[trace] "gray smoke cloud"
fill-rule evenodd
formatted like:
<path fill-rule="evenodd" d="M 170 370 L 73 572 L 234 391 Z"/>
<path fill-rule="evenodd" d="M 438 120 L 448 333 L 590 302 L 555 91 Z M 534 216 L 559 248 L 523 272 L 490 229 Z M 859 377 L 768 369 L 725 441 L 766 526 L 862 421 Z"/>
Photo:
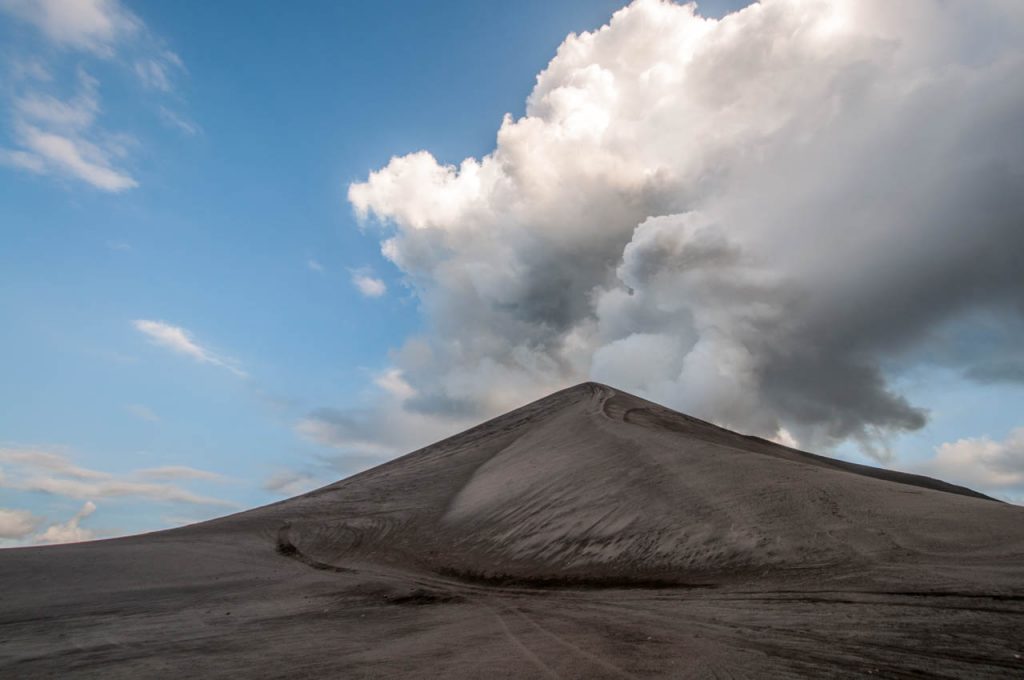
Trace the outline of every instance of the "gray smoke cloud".
<path fill-rule="evenodd" d="M 521 119 L 504 118 L 493 153 L 450 167 L 424 150 L 394 159 L 348 190 L 357 215 L 382 226 L 384 254 L 402 271 L 419 298 L 428 329 L 395 353 L 384 417 L 362 418 L 352 434 L 340 414 L 304 423 L 328 440 L 367 440 L 366 424 L 380 418 L 394 433 L 427 417 L 463 424 L 583 379 L 594 378 L 740 430 L 821 447 L 851 439 L 882 460 L 887 435 L 922 427 L 928 415 L 895 390 L 891 377 L 918 361 L 944 361 L 978 377 L 1014 374 L 992 367 L 1020 360 L 1006 326 L 1020 321 L 1024 292 L 1019 260 L 1024 240 L 1024 4 L 1011 0 L 951 3 L 934 0 L 766 0 L 718 20 L 702 18 L 693 5 L 636 0 L 597 32 L 568 36 L 538 80 Z M 985 356 L 971 354 L 969 341 L 955 358 L 934 349 L 936 338 L 981 313 L 994 320 Z"/>

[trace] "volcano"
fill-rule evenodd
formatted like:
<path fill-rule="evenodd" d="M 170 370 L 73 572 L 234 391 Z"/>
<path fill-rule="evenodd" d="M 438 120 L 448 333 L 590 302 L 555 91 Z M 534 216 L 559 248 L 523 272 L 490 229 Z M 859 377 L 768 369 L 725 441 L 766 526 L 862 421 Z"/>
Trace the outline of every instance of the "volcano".
<path fill-rule="evenodd" d="M 683 677 L 1022 677 L 1024 670 L 1024 509 L 939 480 L 848 463 L 731 432 L 604 385 L 586 383 L 557 393 L 398 459 L 296 498 L 181 529 L 97 542 L 0 551 L 0 675 L 12 677 L 293 677 L 597 678 Z"/>

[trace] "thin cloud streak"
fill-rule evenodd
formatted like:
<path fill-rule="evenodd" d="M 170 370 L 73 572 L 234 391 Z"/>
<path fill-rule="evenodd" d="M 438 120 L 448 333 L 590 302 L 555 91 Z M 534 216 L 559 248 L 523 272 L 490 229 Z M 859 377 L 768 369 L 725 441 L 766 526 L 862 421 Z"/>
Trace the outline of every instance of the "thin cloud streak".
<path fill-rule="evenodd" d="M 219 355 L 197 343 L 190 332 L 183 328 L 159 321 L 141 319 L 133 321 L 134 328 L 144 335 L 154 344 L 178 354 L 190 357 L 196 361 L 225 368 L 239 377 L 245 378 L 249 375 L 240 368 L 234 360 Z"/>
<path fill-rule="evenodd" d="M 83 500 L 92 500 L 117 497 L 128 497 L 156 501 L 223 507 L 236 507 L 235 503 L 195 493 L 171 482 L 177 480 L 189 480 L 226 481 L 224 477 L 215 473 L 183 466 L 169 466 L 142 469 L 124 474 L 115 474 L 86 468 L 76 464 L 65 453 L 35 448 L 0 447 L 0 463 L 5 464 L 4 473 L 0 478 L 0 488 L 39 492 Z"/>

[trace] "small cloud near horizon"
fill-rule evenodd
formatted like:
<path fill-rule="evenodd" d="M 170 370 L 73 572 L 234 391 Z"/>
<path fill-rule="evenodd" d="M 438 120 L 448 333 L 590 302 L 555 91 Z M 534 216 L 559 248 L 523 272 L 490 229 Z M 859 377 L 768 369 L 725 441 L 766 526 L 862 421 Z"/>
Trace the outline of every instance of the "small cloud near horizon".
<path fill-rule="evenodd" d="M 92 501 L 86 501 L 80 510 L 66 522 L 53 524 L 35 538 L 36 544 L 52 544 L 78 542 L 92 540 L 97 537 L 94 531 L 80 526 L 81 521 L 89 517 L 96 511 L 97 507 Z"/>

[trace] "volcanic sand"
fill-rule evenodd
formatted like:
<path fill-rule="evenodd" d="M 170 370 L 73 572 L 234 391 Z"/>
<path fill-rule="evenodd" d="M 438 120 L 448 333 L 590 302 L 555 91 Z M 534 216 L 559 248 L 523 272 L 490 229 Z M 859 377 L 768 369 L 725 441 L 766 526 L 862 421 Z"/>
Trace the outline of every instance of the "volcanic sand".
<path fill-rule="evenodd" d="M 845 463 L 724 430 L 606 386 L 588 383 L 559 392 L 414 453 L 299 497 L 213 521 L 168 531 L 92 543 L 0 550 L 0 677 L 192 677 L 497 678 L 963 677 L 1024 677 L 1024 509 L 933 479 Z"/>

